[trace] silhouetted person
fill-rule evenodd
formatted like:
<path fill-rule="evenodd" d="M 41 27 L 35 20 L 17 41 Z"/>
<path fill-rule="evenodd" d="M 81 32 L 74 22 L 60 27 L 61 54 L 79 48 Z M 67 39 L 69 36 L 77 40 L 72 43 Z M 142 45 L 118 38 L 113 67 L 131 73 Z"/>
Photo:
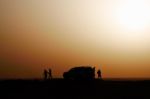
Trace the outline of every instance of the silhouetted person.
<path fill-rule="evenodd" d="M 52 70 L 50 68 L 48 71 L 48 78 L 51 79 L 52 79 Z"/>
<path fill-rule="evenodd" d="M 44 77 L 44 80 L 46 80 L 48 76 L 48 72 L 45 68 L 43 73 Z"/>
<path fill-rule="evenodd" d="M 101 78 L 101 73 L 100 68 L 97 72 L 98 78 Z"/>

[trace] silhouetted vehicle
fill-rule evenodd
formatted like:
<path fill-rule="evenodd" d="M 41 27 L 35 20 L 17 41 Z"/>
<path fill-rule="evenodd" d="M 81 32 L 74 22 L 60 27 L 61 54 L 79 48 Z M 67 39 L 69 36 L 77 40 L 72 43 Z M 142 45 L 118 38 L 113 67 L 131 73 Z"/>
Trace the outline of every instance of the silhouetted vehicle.
<path fill-rule="evenodd" d="M 78 67 L 75 67 L 71 69 L 67 72 L 63 72 L 65 73 L 63 75 L 64 79 L 77 80 L 91 80 L 95 78 L 95 67 L 93 68 L 90 66 L 82 66 Z"/>

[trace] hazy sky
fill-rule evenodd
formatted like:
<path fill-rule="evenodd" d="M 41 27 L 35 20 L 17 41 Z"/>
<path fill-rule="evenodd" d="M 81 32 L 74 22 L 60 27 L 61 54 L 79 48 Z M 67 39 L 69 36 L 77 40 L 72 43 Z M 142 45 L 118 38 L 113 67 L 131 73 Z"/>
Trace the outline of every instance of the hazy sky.
<path fill-rule="evenodd" d="M 42 70 L 45 68 L 52 68 L 53 75 L 56 77 L 62 77 L 63 72 L 69 69 L 74 66 L 85 65 L 91 65 L 96 67 L 96 69 L 102 69 L 102 75 L 104 78 L 113 77 L 117 78 L 122 77 L 137 77 L 150 78 L 150 0 L 0 0 L 0 78 L 38 78 L 42 76 Z"/>

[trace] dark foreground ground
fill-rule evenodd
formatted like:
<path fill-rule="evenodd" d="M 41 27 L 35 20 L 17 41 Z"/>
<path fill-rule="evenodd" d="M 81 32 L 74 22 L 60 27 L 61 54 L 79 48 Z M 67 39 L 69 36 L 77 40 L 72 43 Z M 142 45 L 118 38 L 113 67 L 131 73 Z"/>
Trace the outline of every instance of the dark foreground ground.
<path fill-rule="evenodd" d="M 56 79 L 47 81 L 37 80 L 10 80 L 0 81 L 0 99 L 107 99 L 138 99 L 150 99 L 150 80 L 132 81 L 122 81 L 102 80 L 84 81 L 69 81 L 61 79 Z"/>

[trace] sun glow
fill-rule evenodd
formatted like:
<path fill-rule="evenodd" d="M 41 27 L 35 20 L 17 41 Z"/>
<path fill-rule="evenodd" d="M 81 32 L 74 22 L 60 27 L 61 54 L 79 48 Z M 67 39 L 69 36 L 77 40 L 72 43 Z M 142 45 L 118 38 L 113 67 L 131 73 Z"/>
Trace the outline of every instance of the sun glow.
<path fill-rule="evenodd" d="M 117 19 L 118 19 L 121 26 L 124 26 L 122 27 L 128 30 L 137 31 L 145 29 L 148 25 L 148 24 L 150 21 L 150 8 L 147 3 L 146 0 L 126 0 L 120 4 L 123 4 L 119 6 L 121 7 L 117 8 L 119 9 L 117 13 L 118 17 L 117 15 Z"/>

